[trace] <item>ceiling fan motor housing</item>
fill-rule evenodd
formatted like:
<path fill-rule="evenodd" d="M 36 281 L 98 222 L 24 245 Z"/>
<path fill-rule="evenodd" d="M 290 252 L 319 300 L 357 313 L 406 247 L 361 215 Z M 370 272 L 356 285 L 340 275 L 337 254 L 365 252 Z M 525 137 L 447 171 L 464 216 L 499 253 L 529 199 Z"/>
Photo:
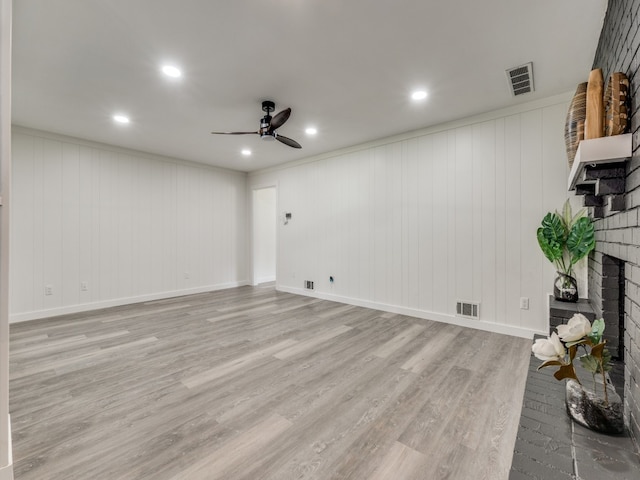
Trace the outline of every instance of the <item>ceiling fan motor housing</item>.
<path fill-rule="evenodd" d="M 275 140 L 275 136 L 274 132 L 270 132 L 270 129 L 272 117 L 270 116 L 270 112 L 275 110 L 275 102 L 266 100 L 262 102 L 262 110 L 267 114 L 261 119 L 260 128 L 260 136 L 262 140 L 271 141 Z"/>
<path fill-rule="evenodd" d="M 270 131 L 271 120 L 272 118 L 271 116 L 267 114 L 260 121 L 260 135 L 262 139 L 269 140 L 273 139 L 269 131 Z"/>

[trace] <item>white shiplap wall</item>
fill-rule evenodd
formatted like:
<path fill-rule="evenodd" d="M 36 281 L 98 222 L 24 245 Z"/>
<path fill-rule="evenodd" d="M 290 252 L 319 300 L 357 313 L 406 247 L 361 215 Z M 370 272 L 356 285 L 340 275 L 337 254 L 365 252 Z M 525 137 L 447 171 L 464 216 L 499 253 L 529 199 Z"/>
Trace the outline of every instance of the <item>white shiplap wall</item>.
<path fill-rule="evenodd" d="M 247 282 L 246 251 L 246 174 L 207 167 L 30 130 L 13 128 L 13 175 L 11 297 L 12 322 L 63 313 L 233 286 Z M 53 295 L 44 295 L 46 285 L 53 286 Z M 80 290 L 82 282 L 87 284 L 87 291 Z"/>
<path fill-rule="evenodd" d="M 355 148 L 292 165 L 250 174 L 249 185 L 278 184 L 278 214 L 289 211 L 294 215 L 288 225 L 278 224 L 278 289 L 497 331 L 524 336 L 547 329 L 547 292 L 551 291 L 554 271 L 539 249 L 534 233 L 545 212 L 559 208 L 567 197 L 566 180 L 568 172 L 562 135 L 569 97 L 562 96 Z M 481 320 L 469 320 L 454 316 L 456 299 L 481 303 Z M 315 281 L 315 292 L 302 290 L 304 279 Z M 530 310 L 520 310 L 520 297 L 530 298 Z M 336 279 L 333 285 L 328 282 L 330 274 Z"/>

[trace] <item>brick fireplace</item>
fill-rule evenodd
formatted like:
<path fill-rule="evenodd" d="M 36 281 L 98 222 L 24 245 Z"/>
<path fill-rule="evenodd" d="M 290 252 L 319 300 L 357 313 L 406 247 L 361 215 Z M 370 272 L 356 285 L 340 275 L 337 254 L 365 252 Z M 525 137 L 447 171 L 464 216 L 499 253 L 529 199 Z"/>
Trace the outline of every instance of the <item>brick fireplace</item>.
<path fill-rule="evenodd" d="M 630 81 L 631 110 L 632 158 L 625 163 L 625 190 L 623 211 L 616 212 L 606 207 L 600 213 L 604 217 L 595 219 L 596 235 L 596 248 L 589 258 L 589 298 L 596 317 L 604 317 L 606 325 L 606 337 L 611 354 L 624 360 L 624 384 L 625 420 L 637 443 L 640 438 L 640 113 L 637 108 L 640 100 L 640 0 L 609 0 L 608 8 L 592 68 L 602 68 L 606 79 L 613 72 L 620 71 L 626 74 Z"/>
<path fill-rule="evenodd" d="M 624 360 L 625 304 L 626 291 L 625 265 L 624 261 L 596 251 L 591 257 L 589 267 L 589 283 L 590 287 L 589 298 L 597 313 L 598 318 L 603 318 L 605 322 L 605 331 L 604 338 L 607 342 L 607 348 L 615 359 Z"/>
<path fill-rule="evenodd" d="M 605 329 L 604 338 L 607 342 L 607 347 L 613 358 L 612 363 L 613 368 L 610 373 L 614 384 L 617 388 L 619 394 L 624 397 L 625 392 L 627 391 L 625 377 L 625 348 L 626 302 L 626 261 L 604 254 L 597 249 L 590 258 L 589 265 L 589 299 L 596 318 L 603 318 L 605 322 Z"/>

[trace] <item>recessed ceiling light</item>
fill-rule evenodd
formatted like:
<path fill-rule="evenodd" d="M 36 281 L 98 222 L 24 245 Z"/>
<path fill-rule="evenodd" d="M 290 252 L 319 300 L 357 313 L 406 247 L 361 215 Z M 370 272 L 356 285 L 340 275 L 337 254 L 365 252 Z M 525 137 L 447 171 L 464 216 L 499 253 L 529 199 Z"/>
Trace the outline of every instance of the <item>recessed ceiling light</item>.
<path fill-rule="evenodd" d="M 126 124 L 130 123 L 130 119 L 126 116 L 121 114 L 117 114 L 113 116 L 113 120 L 118 123 L 122 124 Z"/>
<path fill-rule="evenodd" d="M 317 129 L 314 127 L 308 127 L 307 129 L 306 127 L 305 133 L 308 135 L 313 135 L 317 134 Z"/>
<path fill-rule="evenodd" d="M 174 66 L 170 65 L 164 65 L 162 68 L 162 72 L 166 75 L 173 78 L 178 78 L 182 76 L 182 74 L 181 70 Z"/>
<path fill-rule="evenodd" d="M 241 152 L 243 156 L 250 156 L 252 154 L 251 150 L 247 149 L 243 149 Z"/>
<path fill-rule="evenodd" d="M 421 100 L 426 99 L 427 95 L 427 92 L 423 90 L 417 90 L 419 91 L 414 91 L 411 96 L 412 99 L 415 100 Z"/>

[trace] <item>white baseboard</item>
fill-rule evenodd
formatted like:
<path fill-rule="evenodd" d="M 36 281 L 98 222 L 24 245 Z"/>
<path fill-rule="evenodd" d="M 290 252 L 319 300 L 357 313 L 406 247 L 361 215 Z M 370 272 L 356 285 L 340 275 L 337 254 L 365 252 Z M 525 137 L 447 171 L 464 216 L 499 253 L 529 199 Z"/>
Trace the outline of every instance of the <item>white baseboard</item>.
<path fill-rule="evenodd" d="M 0 466 L 0 480 L 14 480 L 13 471 L 12 446 L 11 429 L 11 422 L 10 415 L 8 415 L 8 429 L 7 433 L 8 437 L 7 441 L 8 455 L 8 464 L 4 466 Z"/>
<path fill-rule="evenodd" d="M 276 285 L 277 290 L 285 292 L 368 308 L 451 324 L 502 334 L 526 338 L 532 338 L 534 334 L 546 334 L 548 332 L 512 326 L 484 320 L 475 320 L 457 316 L 422 310 L 401 306 L 336 295 L 328 293 L 284 286 Z M 240 281 L 227 283 L 132 297 L 128 297 L 110 300 L 14 314 L 10 315 L 10 323 L 15 323 L 67 314 L 94 310 L 111 307 L 144 302 L 225 289 L 241 286 L 250 285 L 250 281 Z M 264 282 L 276 280 L 272 279 Z"/>
<path fill-rule="evenodd" d="M 14 479 L 13 474 L 13 466 L 10 462 L 10 464 L 4 467 L 0 467 L 0 480 L 12 480 Z"/>
<path fill-rule="evenodd" d="M 295 288 L 278 285 L 275 288 L 280 291 L 348 304 L 368 308 L 430 320 L 507 335 L 532 339 L 534 334 L 541 333 L 545 333 L 535 330 L 512 326 L 484 320 L 475 320 L 457 316 L 422 310 L 406 307 L 375 302 L 330 294 L 325 292 L 313 291 L 300 288 Z"/>
<path fill-rule="evenodd" d="M 249 281 L 239 281 L 226 283 L 165 292 L 144 295 L 132 297 L 126 297 L 103 301 L 81 304 L 59 307 L 43 310 L 11 314 L 9 318 L 9 323 L 15 323 L 44 318 L 105 308 L 169 298 L 213 291 L 249 285 Z"/>
<path fill-rule="evenodd" d="M 273 282 L 276 281 L 276 277 L 274 274 L 273 276 L 259 277 L 256 284 L 260 284 L 269 282 Z"/>

